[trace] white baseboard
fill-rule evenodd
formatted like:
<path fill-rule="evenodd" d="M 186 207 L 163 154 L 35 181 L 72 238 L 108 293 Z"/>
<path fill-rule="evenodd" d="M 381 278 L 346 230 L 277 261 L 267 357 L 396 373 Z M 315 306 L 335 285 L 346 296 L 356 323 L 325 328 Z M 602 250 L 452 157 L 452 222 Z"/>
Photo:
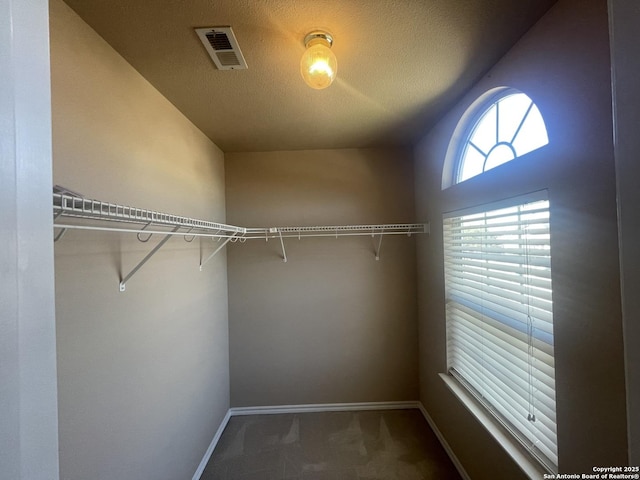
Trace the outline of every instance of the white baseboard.
<path fill-rule="evenodd" d="M 449 445 L 431 417 L 430 416 L 421 402 L 417 402 L 418 404 L 418 408 L 421 412 L 447 454 L 462 478 L 465 480 L 471 480 L 469 476 L 464 468 Z"/>
<path fill-rule="evenodd" d="M 412 409 L 419 408 L 419 402 L 413 401 L 404 401 L 400 402 L 375 402 L 353 403 L 312 404 L 273 406 L 243 407 L 235 407 L 230 409 L 231 416 L 250 415 L 282 414 L 293 413 L 305 413 L 318 412 L 372 410 L 405 409 Z"/>
<path fill-rule="evenodd" d="M 470 480 L 470 478 L 420 401 L 403 401 L 401 402 L 375 402 L 353 403 L 313 404 L 273 406 L 241 407 L 233 407 L 228 410 L 204 456 L 192 480 L 199 480 L 219 440 L 231 417 L 235 416 L 298 413 L 342 411 L 385 410 L 398 409 L 419 409 L 459 473 L 464 480 Z"/>
<path fill-rule="evenodd" d="M 232 415 L 230 410 L 228 410 L 225 415 L 212 440 L 192 479 L 193 480 L 199 480 L 220 438 L 230 419 Z"/>

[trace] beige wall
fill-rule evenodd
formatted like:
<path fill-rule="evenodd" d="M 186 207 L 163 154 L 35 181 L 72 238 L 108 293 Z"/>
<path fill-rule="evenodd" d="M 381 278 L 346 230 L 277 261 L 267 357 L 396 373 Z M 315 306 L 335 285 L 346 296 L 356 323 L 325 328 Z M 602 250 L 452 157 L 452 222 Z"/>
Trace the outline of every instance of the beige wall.
<path fill-rule="evenodd" d="M 60 477 L 70 480 L 129 479 L 170 480 L 191 478 L 229 406 L 226 256 L 223 252 L 200 273 L 198 267 L 201 250 L 198 240 L 188 244 L 180 238 L 171 239 L 129 282 L 125 293 L 118 292 L 119 276 L 127 273 L 152 247 L 157 238 L 146 244 L 138 243 L 134 235 L 80 231 L 69 231 L 55 246 L 59 403 Z M 60 0 L 51 0 L 51 39 L 54 181 L 92 198 L 216 221 L 225 221 L 223 154 Z M 206 253 L 214 249 L 210 241 L 201 248 Z"/>
<path fill-rule="evenodd" d="M 616 199 L 612 136 L 610 74 L 606 0 L 561 0 L 436 126 L 417 149 L 416 183 L 417 215 L 432 221 L 432 237 L 418 240 L 418 260 L 420 323 L 421 399 L 473 479 L 518 478 L 524 476 L 446 388 L 437 373 L 446 371 L 442 244 L 442 213 L 469 206 L 547 188 L 551 206 L 551 243 L 560 471 L 569 473 L 590 472 L 595 465 L 626 465 L 627 457 L 624 371 L 616 221 Z M 441 191 L 443 160 L 458 119 L 475 98 L 491 88 L 507 85 L 523 90 L 536 102 L 548 126 L 550 145 L 448 190 Z"/>
<path fill-rule="evenodd" d="M 231 245 L 228 252 L 231 390 L 231 406 L 247 406 L 403 400 L 415 400 L 417 396 L 417 342 L 414 237 L 384 237 L 379 261 L 375 260 L 372 237 L 285 239 L 288 261 L 283 263 L 279 241 L 252 240 Z M 365 224 L 413 222 L 412 162 L 409 152 L 388 150 L 332 150 L 258 153 L 227 153 L 226 158 L 227 217 L 230 223 L 256 227 L 263 226 Z"/>
<path fill-rule="evenodd" d="M 637 41 L 638 30 L 640 26 L 640 4 L 623 0 L 609 0 L 611 49 L 612 55 L 612 73 L 614 100 L 615 149 L 618 195 L 620 248 L 621 255 L 624 322 L 628 410 L 629 448 L 629 465 L 640 465 L 640 350 L 638 346 L 640 339 L 640 251 L 638 247 L 640 240 L 640 219 L 637 214 L 640 203 L 640 189 L 636 186 L 640 171 L 640 165 L 637 160 L 637 153 L 640 147 L 640 137 L 636 134 L 640 121 L 640 92 L 637 87 L 637 80 L 640 74 L 640 45 Z"/>

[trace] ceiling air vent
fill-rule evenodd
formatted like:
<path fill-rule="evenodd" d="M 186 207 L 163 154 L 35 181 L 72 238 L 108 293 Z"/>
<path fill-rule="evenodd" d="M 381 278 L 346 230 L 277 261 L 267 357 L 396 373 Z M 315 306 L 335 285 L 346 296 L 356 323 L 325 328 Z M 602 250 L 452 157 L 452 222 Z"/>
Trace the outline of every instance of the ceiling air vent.
<path fill-rule="evenodd" d="M 248 69 L 247 65 L 231 27 L 208 27 L 206 28 L 196 28 L 195 30 L 219 71 L 220 70 Z"/>

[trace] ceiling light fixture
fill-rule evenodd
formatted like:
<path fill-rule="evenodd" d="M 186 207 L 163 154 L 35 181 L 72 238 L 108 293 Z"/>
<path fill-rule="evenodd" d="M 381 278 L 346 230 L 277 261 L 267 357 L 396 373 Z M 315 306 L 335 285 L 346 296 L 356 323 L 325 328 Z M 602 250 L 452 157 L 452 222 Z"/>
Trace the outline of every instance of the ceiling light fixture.
<path fill-rule="evenodd" d="M 304 42 L 306 50 L 302 57 L 300 64 L 300 68 L 303 79 L 311 88 L 318 89 L 324 89 L 331 85 L 336 76 L 337 70 L 337 60 L 331 49 L 333 43 L 333 39 L 331 35 L 322 31 L 314 31 L 305 36 Z"/>

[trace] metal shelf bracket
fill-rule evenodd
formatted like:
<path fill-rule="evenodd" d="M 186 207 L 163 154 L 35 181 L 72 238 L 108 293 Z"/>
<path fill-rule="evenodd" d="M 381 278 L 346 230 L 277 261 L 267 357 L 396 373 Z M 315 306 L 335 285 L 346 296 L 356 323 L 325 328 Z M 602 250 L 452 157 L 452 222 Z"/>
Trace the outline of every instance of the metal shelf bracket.
<path fill-rule="evenodd" d="M 120 292 L 124 292 L 126 289 L 126 282 L 134 276 L 145 263 L 151 259 L 151 257 L 173 236 L 170 234 L 168 234 L 135 266 L 119 283 L 119 288 Z M 170 232 L 174 233 L 181 227 L 177 226 Z"/>
<path fill-rule="evenodd" d="M 381 231 L 379 237 L 379 239 L 376 251 L 375 252 L 375 260 L 378 261 L 379 261 L 380 257 L 380 253 L 383 236 L 383 231 Z"/>
<path fill-rule="evenodd" d="M 282 233 L 279 229 L 278 231 L 279 237 L 281 245 L 283 258 L 283 262 L 286 263 L 287 261 L 287 259 L 286 252 L 282 235 Z"/>
<path fill-rule="evenodd" d="M 60 232 L 56 235 L 54 237 L 54 243 L 61 239 L 63 237 L 67 230 L 66 228 L 61 228 Z"/>
<path fill-rule="evenodd" d="M 224 248 L 226 244 L 234 238 L 236 238 L 236 233 L 234 233 L 234 234 L 226 238 L 223 243 L 216 248 L 204 261 L 201 261 L 199 269 L 202 271 L 205 264 L 211 260 L 218 252 Z"/>

